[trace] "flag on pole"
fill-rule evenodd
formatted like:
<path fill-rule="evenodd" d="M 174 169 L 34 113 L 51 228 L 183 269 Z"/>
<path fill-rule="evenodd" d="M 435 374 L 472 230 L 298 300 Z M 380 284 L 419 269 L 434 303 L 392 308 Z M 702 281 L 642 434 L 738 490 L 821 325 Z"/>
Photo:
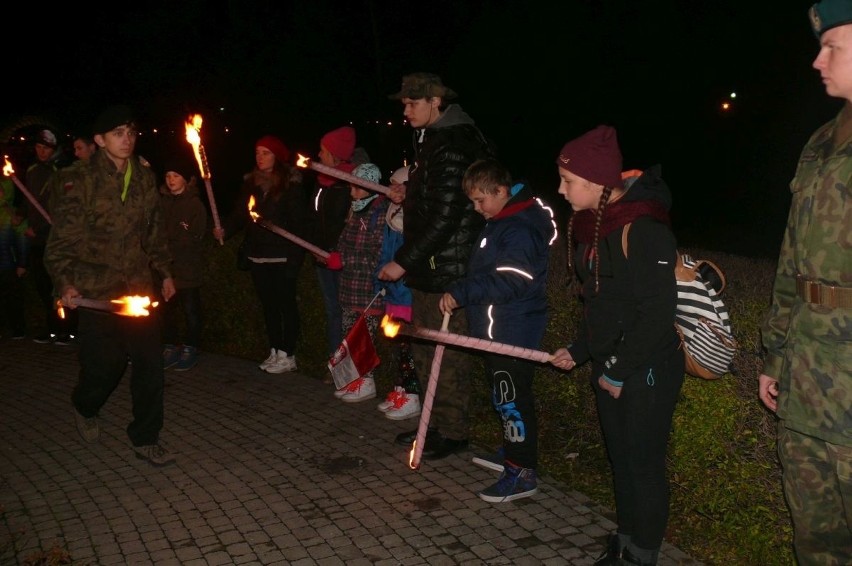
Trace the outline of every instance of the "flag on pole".
<path fill-rule="evenodd" d="M 367 327 L 365 315 L 363 313 L 357 320 L 333 355 L 329 360 L 328 365 L 336 388 L 340 389 L 367 373 L 379 365 L 380 361 Z"/>

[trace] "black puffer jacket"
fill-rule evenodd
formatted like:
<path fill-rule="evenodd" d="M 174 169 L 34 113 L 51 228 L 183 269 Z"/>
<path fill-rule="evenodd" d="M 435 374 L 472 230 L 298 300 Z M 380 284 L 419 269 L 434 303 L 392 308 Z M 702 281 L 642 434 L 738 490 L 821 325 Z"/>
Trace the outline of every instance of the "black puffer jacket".
<path fill-rule="evenodd" d="M 496 156 L 494 148 L 478 129 L 471 118 L 457 105 L 449 105 L 440 120 L 430 126 L 415 132 L 415 162 L 409 173 L 404 209 L 404 243 L 395 256 L 395 260 L 406 270 L 405 281 L 410 288 L 433 293 L 444 292 L 449 284 L 464 276 L 473 244 L 484 224 L 483 216 L 475 212 L 473 205 L 462 189 L 462 178 L 469 165 L 478 159 Z"/>

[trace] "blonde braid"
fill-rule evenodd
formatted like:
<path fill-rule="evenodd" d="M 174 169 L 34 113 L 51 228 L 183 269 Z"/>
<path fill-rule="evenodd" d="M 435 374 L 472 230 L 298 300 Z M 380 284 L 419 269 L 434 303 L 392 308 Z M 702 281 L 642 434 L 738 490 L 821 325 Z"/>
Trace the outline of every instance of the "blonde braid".
<path fill-rule="evenodd" d="M 600 227 L 605 209 L 612 191 L 612 187 L 604 186 L 597 209 L 594 231 L 594 238 L 593 243 L 595 256 L 594 261 L 595 293 L 597 295 L 599 291 L 599 272 L 600 262 L 599 235 Z"/>

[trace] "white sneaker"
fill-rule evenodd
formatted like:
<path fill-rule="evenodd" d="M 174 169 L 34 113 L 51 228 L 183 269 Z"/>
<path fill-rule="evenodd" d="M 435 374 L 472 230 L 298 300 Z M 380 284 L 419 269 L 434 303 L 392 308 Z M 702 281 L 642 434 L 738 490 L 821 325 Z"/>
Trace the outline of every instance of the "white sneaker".
<path fill-rule="evenodd" d="M 397 386 L 389 392 L 385 400 L 377 405 L 377 409 L 380 411 L 385 412 L 395 405 L 394 404 L 397 397 L 406 392 L 402 386 Z"/>
<path fill-rule="evenodd" d="M 419 395 L 412 393 L 404 393 L 397 397 L 393 405 L 389 410 L 385 411 L 385 417 L 392 420 L 403 420 L 419 416 L 421 412 L 421 407 Z"/>
<path fill-rule="evenodd" d="M 346 395 L 357 391 L 362 385 L 365 378 L 357 378 L 343 387 L 334 391 L 334 396 L 339 399 Z"/>
<path fill-rule="evenodd" d="M 297 368 L 295 356 L 288 356 L 286 351 L 278 350 L 275 361 L 267 366 L 265 370 L 268 373 L 277 374 L 296 371 Z"/>
<path fill-rule="evenodd" d="M 352 403 L 375 398 L 376 394 L 375 383 L 373 378 L 362 378 L 354 381 L 349 385 L 358 384 L 340 398 L 342 401 Z"/>
<path fill-rule="evenodd" d="M 265 371 L 269 365 L 275 363 L 277 356 L 277 352 L 275 348 L 272 348 L 269 357 L 259 364 L 258 368 Z"/>

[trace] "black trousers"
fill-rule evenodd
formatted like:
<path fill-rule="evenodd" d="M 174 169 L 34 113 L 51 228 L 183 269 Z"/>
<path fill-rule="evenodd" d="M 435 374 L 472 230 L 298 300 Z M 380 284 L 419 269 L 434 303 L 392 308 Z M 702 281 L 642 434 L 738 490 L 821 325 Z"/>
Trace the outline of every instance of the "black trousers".
<path fill-rule="evenodd" d="M 130 381 L 133 418 L 127 428 L 127 433 L 134 447 L 157 443 L 164 419 L 164 373 L 162 365 L 162 345 L 160 335 L 160 324 L 155 313 L 148 317 L 126 317 L 80 308 L 79 313 L 79 360 L 80 364 L 79 381 L 72 394 L 72 401 L 78 413 L 86 417 L 96 417 L 121 380 L 127 368 L 128 358 L 132 363 Z"/>
<path fill-rule="evenodd" d="M 650 550 L 660 548 L 669 516 L 669 486 L 666 471 L 666 457 L 674 410 L 684 380 L 684 354 L 674 346 L 661 363 L 654 367 L 646 368 L 625 381 L 621 395 L 617 400 L 598 386 L 597 381 L 604 367 L 594 367 L 591 380 L 596 396 L 597 408 L 613 475 L 618 532 L 631 536 L 633 545 Z"/>
<path fill-rule="evenodd" d="M 535 366 L 531 362 L 503 356 L 484 355 L 485 366 L 492 385 L 492 403 L 500 419 L 503 432 L 503 445 L 506 460 L 516 465 L 526 468 L 537 469 L 538 445 L 537 440 L 538 432 L 533 385 Z"/>
<path fill-rule="evenodd" d="M 262 309 L 270 348 L 286 351 L 290 355 L 294 355 L 300 336 L 300 317 L 297 298 L 299 266 L 284 262 L 280 263 L 253 263 L 249 269 Z"/>

